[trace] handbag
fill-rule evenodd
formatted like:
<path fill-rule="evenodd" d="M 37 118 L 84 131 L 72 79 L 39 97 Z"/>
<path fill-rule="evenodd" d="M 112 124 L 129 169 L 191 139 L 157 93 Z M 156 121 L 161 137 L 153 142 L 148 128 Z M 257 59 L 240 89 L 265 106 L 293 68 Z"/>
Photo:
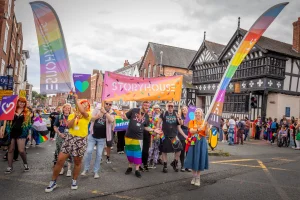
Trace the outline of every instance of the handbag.
<path fill-rule="evenodd" d="M 9 146 L 11 142 L 10 136 L 7 134 L 6 134 L 2 137 L 4 138 L 0 138 L 0 146 Z"/>

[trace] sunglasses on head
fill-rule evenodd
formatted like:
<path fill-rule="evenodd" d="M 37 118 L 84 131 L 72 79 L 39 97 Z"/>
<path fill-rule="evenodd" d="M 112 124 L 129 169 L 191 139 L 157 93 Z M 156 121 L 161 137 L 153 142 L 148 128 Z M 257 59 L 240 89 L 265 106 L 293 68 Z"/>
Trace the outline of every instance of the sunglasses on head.
<path fill-rule="evenodd" d="M 105 104 L 108 106 L 112 106 L 112 104 L 108 103 Z"/>

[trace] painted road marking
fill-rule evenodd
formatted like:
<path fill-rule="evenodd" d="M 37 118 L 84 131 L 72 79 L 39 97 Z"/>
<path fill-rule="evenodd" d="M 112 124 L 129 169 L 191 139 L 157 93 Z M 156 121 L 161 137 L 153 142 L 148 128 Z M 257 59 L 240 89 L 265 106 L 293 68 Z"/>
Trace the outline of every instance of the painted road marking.
<path fill-rule="evenodd" d="M 278 158 L 271 158 L 274 160 L 284 161 L 291 162 L 295 162 L 297 160 L 293 160 L 281 158 L 280 157 Z"/>
<path fill-rule="evenodd" d="M 288 200 L 290 199 L 285 192 L 281 187 L 279 187 L 280 185 L 278 183 L 273 177 L 268 169 L 263 163 L 261 160 L 257 160 L 257 161 L 263 169 L 263 170 L 269 179 L 276 190 L 277 192 L 283 200 Z"/>

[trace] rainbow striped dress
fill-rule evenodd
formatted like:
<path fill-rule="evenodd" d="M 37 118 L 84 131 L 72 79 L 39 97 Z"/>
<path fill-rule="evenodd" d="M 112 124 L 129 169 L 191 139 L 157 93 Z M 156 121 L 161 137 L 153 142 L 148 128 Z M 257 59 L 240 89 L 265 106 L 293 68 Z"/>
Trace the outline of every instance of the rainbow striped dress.
<path fill-rule="evenodd" d="M 143 140 L 134 139 L 126 137 L 125 138 L 125 152 L 127 156 L 128 161 L 133 164 L 138 165 L 142 164 L 142 156 Z"/>

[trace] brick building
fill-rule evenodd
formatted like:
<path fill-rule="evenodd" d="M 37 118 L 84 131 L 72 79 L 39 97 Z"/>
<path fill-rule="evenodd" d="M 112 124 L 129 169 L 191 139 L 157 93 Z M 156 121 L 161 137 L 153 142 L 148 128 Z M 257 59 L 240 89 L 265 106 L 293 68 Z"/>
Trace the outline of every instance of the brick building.
<path fill-rule="evenodd" d="M 102 94 L 102 88 L 104 77 L 104 75 L 101 70 L 94 69 L 91 78 L 91 99 L 89 100 L 92 105 L 94 105 L 98 102 L 101 102 Z"/>
<path fill-rule="evenodd" d="M 0 76 L 6 75 L 6 69 L 10 64 L 14 69 L 13 75 L 14 85 L 14 93 L 19 94 L 19 89 L 26 90 L 26 79 L 25 81 L 27 70 L 26 61 L 29 57 L 29 51 L 23 51 L 23 43 L 22 24 L 17 22 L 14 10 L 15 6 L 15 0 L 0 0 L 0 60 Z"/>
<path fill-rule="evenodd" d="M 173 76 L 175 72 L 182 73 L 186 74 L 187 73 L 191 74 L 193 72 L 187 69 L 190 63 L 194 57 L 197 51 L 182 48 L 171 46 L 160 44 L 149 42 L 139 68 L 140 77 L 149 77 L 147 78 L 162 76 Z"/>

